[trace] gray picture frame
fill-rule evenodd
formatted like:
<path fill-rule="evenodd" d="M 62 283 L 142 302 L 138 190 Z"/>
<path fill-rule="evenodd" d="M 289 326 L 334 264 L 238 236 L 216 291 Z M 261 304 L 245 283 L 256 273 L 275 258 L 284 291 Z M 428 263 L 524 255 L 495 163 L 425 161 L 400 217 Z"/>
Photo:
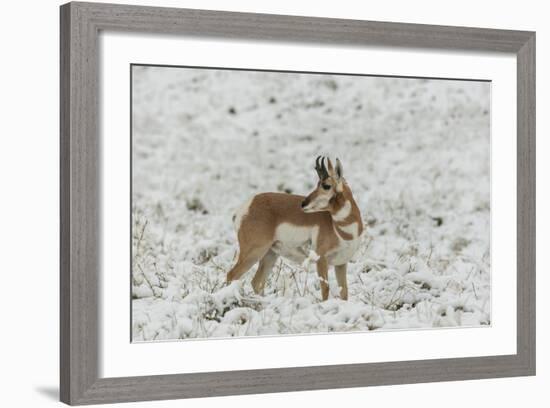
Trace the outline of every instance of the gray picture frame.
<path fill-rule="evenodd" d="M 60 401 L 73 405 L 308 390 L 535 375 L 535 32 L 364 21 L 260 14 L 73 2 L 60 7 L 60 186 Z M 512 355 L 270 369 L 116 378 L 99 378 L 99 302 L 100 242 L 101 236 L 99 212 L 100 187 L 99 168 L 101 160 L 99 141 L 99 60 L 98 37 L 101 30 L 258 40 L 350 45 L 359 47 L 368 45 L 513 53 L 517 58 L 517 353 Z M 496 136 L 492 143 L 501 143 Z"/>

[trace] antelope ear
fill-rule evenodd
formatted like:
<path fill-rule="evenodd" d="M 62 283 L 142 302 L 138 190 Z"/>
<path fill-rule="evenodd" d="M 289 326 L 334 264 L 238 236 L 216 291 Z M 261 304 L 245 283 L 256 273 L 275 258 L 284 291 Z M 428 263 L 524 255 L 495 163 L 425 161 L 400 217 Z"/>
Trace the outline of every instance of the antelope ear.
<path fill-rule="evenodd" d="M 343 176 L 343 168 L 341 163 L 339 159 L 337 157 L 336 159 L 336 163 L 335 172 L 338 179 L 341 179 Z"/>
<path fill-rule="evenodd" d="M 334 169 L 331 161 L 330 158 L 327 157 L 327 163 L 328 173 L 332 178 L 334 175 Z"/>

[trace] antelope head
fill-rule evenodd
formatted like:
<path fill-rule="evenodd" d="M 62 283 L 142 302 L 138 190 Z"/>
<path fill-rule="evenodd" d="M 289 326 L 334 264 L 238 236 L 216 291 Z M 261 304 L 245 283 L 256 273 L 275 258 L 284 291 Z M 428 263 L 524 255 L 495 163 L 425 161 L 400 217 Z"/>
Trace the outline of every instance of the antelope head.
<path fill-rule="evenodd" d="M 325 157 L 320 156 L 316 158 L 315 169 L 319 179 L 316 187 L 303 201 L 301 205 L 303 211 L 307 213 L 331 210 L 331 204 L 336 196 L 344 191 L 343 169 L 340 161 L 337 157 L 335 168 L 328 157 L 325 164 Z"/>

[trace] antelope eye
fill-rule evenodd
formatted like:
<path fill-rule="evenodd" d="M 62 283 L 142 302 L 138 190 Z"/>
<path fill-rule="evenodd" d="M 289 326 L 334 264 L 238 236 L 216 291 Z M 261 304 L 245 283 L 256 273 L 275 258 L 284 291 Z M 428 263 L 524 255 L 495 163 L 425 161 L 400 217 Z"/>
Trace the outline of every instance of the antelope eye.
<path fill-rule="evenodd" d="M 322 188 L 325 190 L 329 190 L 331 187 L 331 185 L 327 184 L 322 184 Z"/>

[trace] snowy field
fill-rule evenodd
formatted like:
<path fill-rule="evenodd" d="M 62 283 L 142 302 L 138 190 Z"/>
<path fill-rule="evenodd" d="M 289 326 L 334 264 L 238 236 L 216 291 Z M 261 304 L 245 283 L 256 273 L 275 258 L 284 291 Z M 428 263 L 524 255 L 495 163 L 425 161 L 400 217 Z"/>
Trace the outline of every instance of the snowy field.
<path fill-rule="evenodd" d="M 490 280 L 490 84 L 477 82 L 340 76 L 133 66 L 133 70 L 132 335 L 134 341 L 402 329 L 489 325 L 491 321 Z M 307 195 L 317 181 L 313 162 L 318 154 L 341 158 L 346 179 L 361 210 L 366 230 L 355 260 L 348 265 L 349 301 L 340 300 L 333 270 L 329 270 L 330 298 L 323 303 L 315 266 L 296 265 L 280 258 L 266 284 L 264 296 L 255 296 L 250 283 L 255 267 L 241 280 L 225 286 L 226 273 L 234 263 L 238 243 L 231 219 L 235 210 L 257 192 L 278 191 Z"/>

